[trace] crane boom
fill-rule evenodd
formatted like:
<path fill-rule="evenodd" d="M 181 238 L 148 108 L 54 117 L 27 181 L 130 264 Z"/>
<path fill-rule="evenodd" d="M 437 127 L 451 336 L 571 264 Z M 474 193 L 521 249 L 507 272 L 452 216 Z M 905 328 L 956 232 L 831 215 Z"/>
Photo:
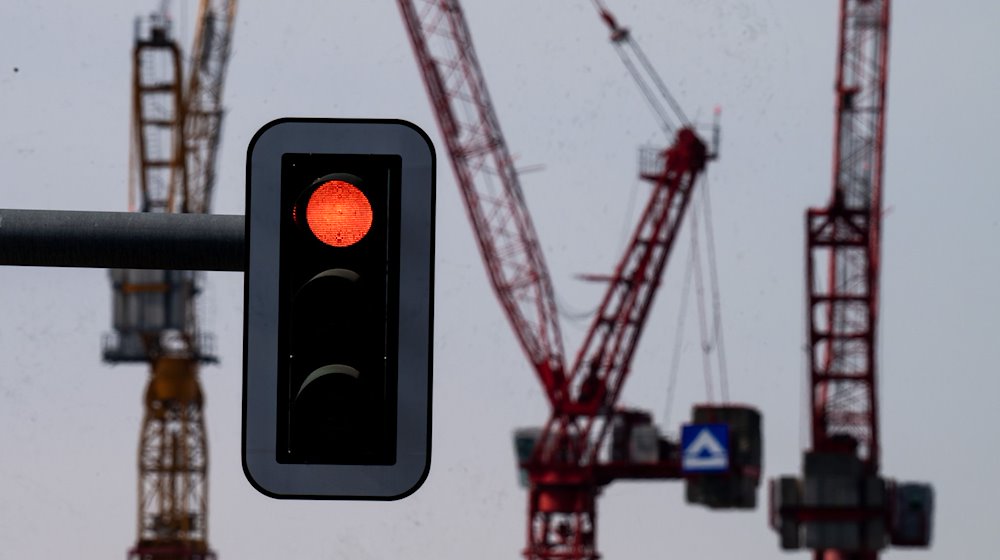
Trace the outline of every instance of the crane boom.
<path fill-rule="evenodd" d="M 564 355 L 552 283 L 523 195 L 519 179 L 492 104 L 461 8 L 456 0 L 399 0 L 399 6 L 427 88 L 491 282 L 518 339 L 534 368 L 552 404 L 561 399 L 565 388 Z"/>
<path fill-rule="evenodd" d="M 708 160 L 706 147 L 691 128 L 683 128 L 678 131 L 672 147 L 645 160 L 642 177 L 654 184 L 649 200 L 637 224 L 625 253 L 616 267 L 608 288 L 570 371 L 568 399 L 554 411 L 547 429 L 543 431 L 539 453 L 543 461 L 557 461 L 556 457 L 563 457 L 583 465 L 595 464 L 614 406 L 629 371 L 632 358 L 698 178 Z M 595 438 L 589 436 L 596 422 L 602 425 Z M 574 443 L 568 450 L 560 441 Z"/>
<path fill-rule="evenodd" d="M 198 26 L 191 53 L 192 58 L 185 95 L 185 132 L 187 167 L 189 184 L 183 212 L 206 213 L 210 211 L 212 195 L 215 182 L 215 163 L 221 132 L 223 111 L 221 104 L 225 73 L 229 58 L 232 29 L 237 4 L 236 0 L 201 0 L 198 15 Z"/>
<path fill-rule="evenodd" d="M 712 155 L 691 126 L 683 111 L 626 27 L 621 26 L 601 0 L 593 0 L 601 19 L 609 26 L 611 42 L 650 105 L 664 131 L 671 132 L 675 129 L 670 112 L 681 126 L 674 136 L 672 146 L 663 152 L 644 150 L 641 165 L 641 176 L 654 185 L 646 207 L 637 224 L 626 251 L 609 280 L 609 286 L 570 370 L 567 399 L 562 407 L 556 409 L 540 440 L 539 453 L 543 460 L 550 461 L 557 455 L 568 456 L 582 464 L 594 464 L 604 439 L 609 418 L 628 373 L 632 358 L 697 180 Z M 576 449 L 567 449 L 560 442 L 573 441 Z M 602 425 L 593 438 L 589 435 L 597 422 Z"/>
<path fill-rule="evenodd" d="M 683 127 L 690 127 L 691 123 L 654 68 L 639 45 L 632 36 L 628 28 L 620 26 L 614 16 L 601 0 L 592 0 L 596 10 L 611 32 L 610 38 L 619 56 L 653 111 L 659 120 L 661 127 L 669 136 L 675 129 L 674 119 Z"/>
<path fill-rule="evenodd" d="M 626 252 L 610 278 L 607 291 L 571 369 L 565 373 L 552 289 L 510 158 L 490 102 L 462 12 L 456 0 L 398 1 L 493 284 L 502 304 L 547 393 L 552 409 L 544 428 L 520 430 L 514 435 L 525 482 L 530 484 L 525 558 L 529 560 L 596 560 L 596 499 L 602 487 L 617 479 L 675 479 L 683 477 L 676 444 L 658 436 L 649 413 L 617 409 L 616 404 L 672 248 L 698 178 L 711 155 L 635 43 L 604 9 L 602 16 L 611 25 L 613 41 L 647 98 L 665 97 L 680 124 L 668 149 L 645 152 L 640 165 L 642 177 L 654 185 Z M 759 428 L 759 414 L 744 407 L 701 407 L 709 422 L 739 418 L 731 436 L 745 443 L 746 450 L 717 481 L 688 489 L 688 501 L 716 507 L 753 507 L 759 474 L 759 438 L 752 433 Z M 636 456 L 629 445 L 633 434 L 645 439 L 646 455 Z M 656 111 L 665 131 L 673 132 L 666 108 Z"/>
<path fill-rule="evenodd" d="M 136 42 L 133 50 L 132 145 L 130 154 L 129 195 L 129 209 L 147 212 L 173 212 L 177 205 L 176 200 L 187 192 L 187 172 L 183 154 L 184 144 L 182 123 L 184 114 L 180 52 L 174 41 L 169 38 L 169 22 L 160 14 L 152 14 L 148 34 L 143 34 L 140 21 L 136 22 Z"/>

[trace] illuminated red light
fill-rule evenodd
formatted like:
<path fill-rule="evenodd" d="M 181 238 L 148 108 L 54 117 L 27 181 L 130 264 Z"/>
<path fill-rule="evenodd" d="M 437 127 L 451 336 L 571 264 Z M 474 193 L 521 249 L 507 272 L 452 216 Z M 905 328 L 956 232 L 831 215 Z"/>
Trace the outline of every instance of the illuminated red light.
<path fill-rule="evenodd" d="M 323 243 L 336 247 L 346 247 L 356 243 L 366 236 L 372 225 L 373 215 L 371 204 L 363 192 L 350 183 L 340 180 L 331 180 L 322 184 L 313 191 L 308 200 L 305 211 L 306 222 L 311 232 Z"/>

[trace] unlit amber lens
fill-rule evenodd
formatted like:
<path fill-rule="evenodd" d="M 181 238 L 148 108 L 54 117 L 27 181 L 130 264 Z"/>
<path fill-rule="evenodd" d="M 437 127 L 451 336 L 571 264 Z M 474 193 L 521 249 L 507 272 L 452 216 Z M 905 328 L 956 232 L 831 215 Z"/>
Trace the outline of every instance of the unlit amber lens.
<path fill-rule="evenodd" d="M 370 203 L 365 195 L 355 185 L 339 180 L 331 180 L 319 186 L 311 195 L 306 206 L 306 221 L 310 230 L 321 242 L 336 247 L 347 247 L 360 241 L 368 232 L 372 224 L 373 215 Z"/>

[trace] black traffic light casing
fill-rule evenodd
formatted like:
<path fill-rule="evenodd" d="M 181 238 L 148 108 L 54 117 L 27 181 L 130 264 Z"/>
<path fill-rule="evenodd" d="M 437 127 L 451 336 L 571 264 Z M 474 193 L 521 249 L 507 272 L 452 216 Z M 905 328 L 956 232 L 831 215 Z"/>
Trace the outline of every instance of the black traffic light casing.
<path fill-rule="evenodd" d="M 429 471 L 433 262 L 434 151 L 424 132 L 403 121 L 284 119 L 268 124 L 255 135 L 248 150 L 243 461 L 248 480 L 260 491 L 273 497 L 395 499 L 414 492 Z"/>
<path fill-rule="evenodd" d="M 390 326 L 398 323 L 400 157 L 396 155 L 361 155 L 284 153 L 281 160 L 282 206 L 280 236 L 278 344 L 279 364 L 278 424 L 276 460 L 280 463 L 351 464 L 392 465 L 395 461 L 397 334 Z M 311 213 L 330 212 L 329 218 L 354 219 L 350 205 L 360 206 L 366 213 L 358 219 L 371 224 L 359 238 L 321 240 L 306 217 L 312 207 L 322 205 L 322 196 L 331 185 L 349 194 Z M 335 228 L 355 225 L 350 221 L 340 224 L 314 216 L 320 235 L 336 236 Z"/>

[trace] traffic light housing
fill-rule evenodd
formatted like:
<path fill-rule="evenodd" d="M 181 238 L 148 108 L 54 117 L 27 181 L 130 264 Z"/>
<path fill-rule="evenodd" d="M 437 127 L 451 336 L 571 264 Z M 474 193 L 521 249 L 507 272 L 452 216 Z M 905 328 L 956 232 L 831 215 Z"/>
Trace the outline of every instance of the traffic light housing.
<path fill-rule="evenodd" d="M 283 119 L 264 126 L 253 139 L 248 150 L 243 461 L 248 480 L 260 491 L 274 497 L 396 499 L 414 492 L 428 474 L 430 454 L 434 175 L 434 152 L 424 132 L 403 121 L 367 121 Z"/>
<path fill-rule="evenodd" d="M 395 345 L 396 333 L 390 326 L 398 324 L 399 196 L 389 192 L 400 173 L 399 155 L 355 155 L 300 153 L 284 153 L 281 160 L 282 208 L 280 231 L 278 346 L 278 405 L 277 461 L 284 463 L 392 465 L 395 461 L 396 377 L 398 363 Z"/>

